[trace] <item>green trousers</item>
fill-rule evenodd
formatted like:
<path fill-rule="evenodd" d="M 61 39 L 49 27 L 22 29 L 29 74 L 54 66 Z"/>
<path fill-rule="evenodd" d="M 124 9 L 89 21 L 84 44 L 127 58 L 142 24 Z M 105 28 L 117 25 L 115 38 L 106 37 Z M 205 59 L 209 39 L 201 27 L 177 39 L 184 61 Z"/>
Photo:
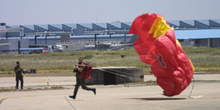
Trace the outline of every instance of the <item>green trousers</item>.
<path fill-rule="evenodd" d="M 16 89 L 18 89 L 19 83 L 19 79 L 21 83 L 21 89 L 23 89 L 23 76 L 16 76 Z"/>
<path fill-rule="evenodd" d="M 88 88 L 85 84 L 85 80 L 82 78 L 80 78 L 76 77 L 76 83 L 74 91 L 74 95 L 76 96 L 80 85 L 82 88 L 82 89 L 90 91 L 94 89 Z"/>

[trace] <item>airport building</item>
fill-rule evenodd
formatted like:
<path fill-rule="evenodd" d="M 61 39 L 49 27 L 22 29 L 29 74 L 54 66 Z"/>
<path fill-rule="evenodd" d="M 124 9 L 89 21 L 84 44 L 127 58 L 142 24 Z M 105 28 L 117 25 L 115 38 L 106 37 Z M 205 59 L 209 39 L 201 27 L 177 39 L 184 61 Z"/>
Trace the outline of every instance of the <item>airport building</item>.
<path fill-rule="evenodd" d="M 139 37 L 128 33 L 132 22 L 113 22 L 111 23 L 93 23 L 59 24 L 55 24 L 33 25 L 6 25 L 6 23 L 1 23 L 0 28 L 0 53 L 22 53 L 19 51 L 28 51 L 28 48 L 39 48 L 37 49 L 47 48 L 51 47 L 53 49 L 57 48 L 59 50 L 57 45 L 62 45 L 63 51 L 68 52 L 77 51 L 85 49 L 96 49 L 103 50 L 112 48 L 119 47 L 125 44 L 132 43 Z M 175 31 L 176 37 L 182 45 L 191 46 L 191 45 L 198 46 L 216 47 L 220 47 L 220 19 L 215 20 L 184 20 L 168 21 L 171 27 L 174 27 Z M 1 45 L 2 42 L 6 45 Z M 27 48 L 25 49 L 19 49 L 21 48 Z"/>

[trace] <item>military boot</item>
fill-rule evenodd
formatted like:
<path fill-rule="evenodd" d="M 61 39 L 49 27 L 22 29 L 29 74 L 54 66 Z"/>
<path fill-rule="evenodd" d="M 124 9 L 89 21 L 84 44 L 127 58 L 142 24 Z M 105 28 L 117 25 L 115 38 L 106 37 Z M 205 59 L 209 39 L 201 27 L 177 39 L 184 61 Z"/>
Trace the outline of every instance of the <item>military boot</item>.
<path fill-rule="evenodd" d="M 95 93 L 93 94 L 96 95 L 96 89 L 95 88 L 91 90 Z"/>
<path fill-rule="evenodd" d="M 73 96 L 69 96 L 70 98 L 75 99 L 76 97 L 74 94 Z"/>

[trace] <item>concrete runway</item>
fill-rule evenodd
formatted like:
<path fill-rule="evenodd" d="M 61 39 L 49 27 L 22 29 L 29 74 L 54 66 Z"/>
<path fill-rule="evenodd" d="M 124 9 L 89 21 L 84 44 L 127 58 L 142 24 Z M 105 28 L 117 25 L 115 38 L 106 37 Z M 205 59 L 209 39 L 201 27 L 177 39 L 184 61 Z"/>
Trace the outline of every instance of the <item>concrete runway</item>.
<path fill-rule="evenodd" d="M 79 88 L 78 94 L 76 100 L 67 97 L 72 94 L 74 88 L 71 83 L 73 83 L 73 78 L 68 79 L 68 77 L 33 77 L 32 81 L 28 79 L 28 77 L 25 78 L 25 88 L 30 87 L 38 86 L 42 86 L 46 85 L 47 80 L 43 79 L 50 79 L 51 84 L 55 85 L 60 83 L 61 81 L 63 86 L 67 86 L 69 88 L 57 90 L 49 90 L 25 91 L 17 90 L 19 91 L 0 92 L 0 110 L 61 110 L 59 109 L 66 110 L 123 110 L 145 110 L 149 109 L 154 110 L 183 110 L 187 109 L 194 110 L 208 110 L 206 109 L 215 110 L 220 110 L 220 74 L 213 74 L 209 75 L 205 74 L 203 75 L 194 75 L 195 80 L 196 78 L 196 83 L 194 83 L 194 88 L 192 92 L 191 97 L 189 97 L 192 87 L 193 83 L 185 90 L 178 96 L 170 97 L 165 96 L 161 95 L 163 90 L 157 85 L 149 86 L 145 86 L 137 84 L 129 84 L 125 87 L 123 84 L 119 85 L 110 85 L 106 86 L 102 85 L 94 85 L 88 87 L 95 87 L 97 90 L 97 94 L 95 95 L 90 91 L 86 91 Z M 0 87 L 3 88 L 6 86 L 10 87 L 10 78 L 12 77 L 1 77 L 0 80 L 1 85 Z M 153 80 L 154 76 L 150 75 L 145 76 L 145 81 L 149 80 Z M 14 85 L 15 81 L 11 85 L 12 86 Z"/>

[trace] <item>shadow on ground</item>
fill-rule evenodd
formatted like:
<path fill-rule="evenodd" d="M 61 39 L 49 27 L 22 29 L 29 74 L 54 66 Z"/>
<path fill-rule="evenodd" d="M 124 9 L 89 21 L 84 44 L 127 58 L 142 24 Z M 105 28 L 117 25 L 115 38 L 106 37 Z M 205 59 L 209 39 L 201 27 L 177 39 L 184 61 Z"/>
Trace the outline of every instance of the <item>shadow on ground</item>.
<path fill-rule="evenodd" d="M 156 101 L 169 100 L 186 100 L 186 98 L 128 98 L 134 100 L 139 100 L 152 101 Z"/>

